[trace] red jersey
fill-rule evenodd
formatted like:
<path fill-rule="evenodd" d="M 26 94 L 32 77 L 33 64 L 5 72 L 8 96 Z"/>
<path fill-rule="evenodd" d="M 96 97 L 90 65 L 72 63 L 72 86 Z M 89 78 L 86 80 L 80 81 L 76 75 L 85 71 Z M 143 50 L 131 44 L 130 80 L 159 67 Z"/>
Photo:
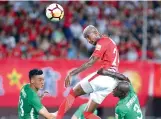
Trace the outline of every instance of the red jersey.
<path fill-rule="evenodd" d="M 110 38 L 106 36 L 103 36 L 102 38 L 98 40 L 96 45 L 95 50 L 92 55 L 93 56 L 99 57 L 101 60 L 101 68 L 107 69 L 111 68 L 109 69 L 113 69 L 117 71 L 118 70 L 119 62 L 119 53 L 116 45 L 114 41 Z"/>

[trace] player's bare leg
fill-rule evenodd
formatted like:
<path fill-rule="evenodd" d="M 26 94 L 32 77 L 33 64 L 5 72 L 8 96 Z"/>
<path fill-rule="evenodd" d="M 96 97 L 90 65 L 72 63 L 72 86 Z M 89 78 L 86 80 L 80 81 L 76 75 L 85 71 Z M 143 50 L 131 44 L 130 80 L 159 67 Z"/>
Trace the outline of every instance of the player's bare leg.
<path fill-rule="evenodd" d="M 82 95 L 86 94 L 83 90 L 80 84 L 78 84 L 73 90 L 72 88 L 69 94 L 65 99 L 61 105 L 60 106 L 58 110 L 57 116 L 56 119 L 62 119 L 64 115 L 71 107 L 75 100 L 75 98 L 81 95 Z"/>
<path fill-rule="evenodd" d="M 77 85 L 77 86 L 73 88 L 74 93 L 76 96 L 80 96 L 86 94 L 80 84 Z"/>
<path fill-rule="evenodd" d="M 87 119 L 101 119 L 101 118 L 94 114 L 93 113 L 98 106 L 99 104 L 95 102 L 94 102 L 91 98 L 88 103 L 87 107 L 84 113 L 84 117 Z"/>

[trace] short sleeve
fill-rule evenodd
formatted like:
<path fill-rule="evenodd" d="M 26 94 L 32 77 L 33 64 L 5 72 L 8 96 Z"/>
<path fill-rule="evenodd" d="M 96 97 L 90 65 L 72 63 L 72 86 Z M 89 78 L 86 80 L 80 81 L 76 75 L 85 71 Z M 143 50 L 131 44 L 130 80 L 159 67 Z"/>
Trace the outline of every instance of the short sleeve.
<path fill-rule="evenodd" d="M 118 106 L 117 108 L 116 106 L 115 113 L 115 119 L 124 119 L 125 116 L 127 112 L 126 109 L 122 108 Z"/>
<path fill-rule="evenodd" d="M 74 114 L 77 118 L 81 117 L 82 116 L 86 106 L 86 104 L 84 104 L 80 106 Z"/>
<path fill-rule="evenodd" d="M 38 96 L 32 96 L 34 97 L 30 97 L 29 100 L 29 104 L 32 105 L 32 106 L 36 111 L 38 114 L 39 112 L 43 107 L 43 106 Z"/>
<path fill-rule="evenodd" d="M 103 55 L 105 51 L 105 49 L 102 44 L 98 43 L 97 44 L 93 53 L 92 56 L 95 56 L 101 58 Z"/>

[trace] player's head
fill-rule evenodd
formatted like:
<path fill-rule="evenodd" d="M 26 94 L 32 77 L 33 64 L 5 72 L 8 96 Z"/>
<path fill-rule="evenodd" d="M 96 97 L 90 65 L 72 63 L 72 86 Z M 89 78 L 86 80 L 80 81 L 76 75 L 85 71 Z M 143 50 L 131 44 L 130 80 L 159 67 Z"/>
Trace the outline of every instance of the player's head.
<path fill-rule="evenodd" d="M 44 80 L 43 71 L 38 69 L 33 69 L 29 71 L 29 74 L 30 84 L 36 88 L 38 90 L 42 88 L 43 88 L 44 84 Z"/>
<path fill-rule="evenodd" d="M 122 82 L 119 82 L 115 89 L 113 91 L 113 95 L 116 97 L 121 98 L 125 98 L 127 95 L 130 89 L 130 85 L 129 82 L 125 81 L 120 81 Z"/>
<path fill-rule="evenodd" d="M 90 44 L 96 45 L 97 41 L 97 40 L 101 38 L 101 36 L 97 29 L 92 25 L 87 26 L 84 30 L 83 33 L 84 38 L 86 38 Z"/>

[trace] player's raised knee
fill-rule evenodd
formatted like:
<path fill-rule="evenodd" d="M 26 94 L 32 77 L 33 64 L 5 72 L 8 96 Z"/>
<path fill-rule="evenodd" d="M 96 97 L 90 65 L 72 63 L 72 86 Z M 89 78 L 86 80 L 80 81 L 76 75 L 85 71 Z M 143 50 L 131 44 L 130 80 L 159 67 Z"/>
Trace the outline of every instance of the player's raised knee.
<path fill-rule="evenodd" d="M 86 94 L 81 86 L 82 85 L 77 85 L 73 90 L 74 94 L 77 96 L 83 95 Z"/>

